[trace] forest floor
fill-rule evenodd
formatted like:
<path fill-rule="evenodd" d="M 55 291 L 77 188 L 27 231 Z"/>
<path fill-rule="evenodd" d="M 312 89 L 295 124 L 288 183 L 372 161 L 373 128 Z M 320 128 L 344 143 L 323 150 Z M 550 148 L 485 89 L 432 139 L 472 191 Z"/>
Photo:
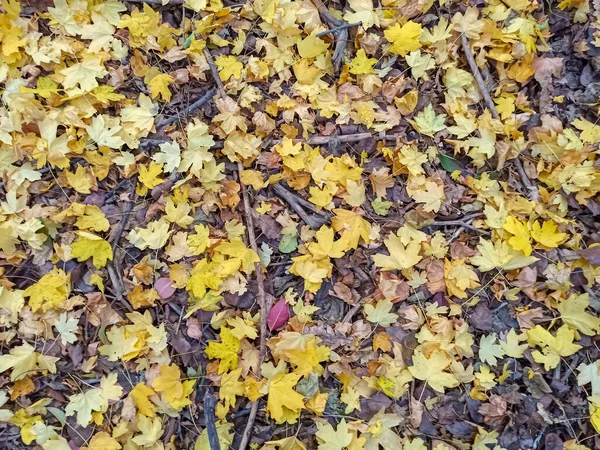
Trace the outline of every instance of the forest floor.
<path fill-rule="evenodd" d="M 216 0 L 34 0 L 1 0 L 0 34 L 0 448 L 58 450 L 218 449 L 307 450 L 518 450 L 590 450 L 600 448 L 600 224 L 600 124 L 600 3 L 596 0 L 385 1 L 260 0 L 244 3 Z"/>

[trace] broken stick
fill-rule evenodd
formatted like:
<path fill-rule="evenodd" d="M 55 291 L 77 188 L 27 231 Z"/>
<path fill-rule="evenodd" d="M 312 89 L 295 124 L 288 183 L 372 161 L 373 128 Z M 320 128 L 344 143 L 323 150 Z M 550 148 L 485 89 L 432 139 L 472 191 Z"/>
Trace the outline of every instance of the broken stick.
<path fill-rule="evenodd" d="M 267 303 L 267 299 L 265 294 L 263 270 L 262 262 L 256 262 L 255 268 L 257 283 L 257 299 L 260 309 L 260 345 L 259 349 L 260 361 L 264 360 L 267 350 L 266 342 L 267 334 L 267 317 L 270 307 Z M 252 210 L 248 193 L 246 186 L 241 182 L 241 187 L 243 210 L 249 243 L 253 251 L 258 255 L 258 250 L 254 228 L 254 222 L 251 211 Z M 252 403 L 249 415 L 238 450 L 245 450 L 251 438 L 254 424 L 258 410 L 259 400 Z M 244 170 L 242 163 L 238 161 L 238 174 Z M 261 379 L 260 371 L 256 375 Z"/>
<path fill-rule="evenodd" d="M 463 51 L 471 71 L 476 81 L 485 103 L 493 118 L 499 120 L 500 118 L 492 98 L 487 88 L 484 80 L 470 48 L 468 39 L 465 34 L 461 34 L 461 40 Z M 520 160 L 520 155 L 514 158 L 515 165 L 523 183 L 528 191 L 528 200 L 535 201 L 539 200 L 539 190 L 530 180 L 525 171 Z"/>

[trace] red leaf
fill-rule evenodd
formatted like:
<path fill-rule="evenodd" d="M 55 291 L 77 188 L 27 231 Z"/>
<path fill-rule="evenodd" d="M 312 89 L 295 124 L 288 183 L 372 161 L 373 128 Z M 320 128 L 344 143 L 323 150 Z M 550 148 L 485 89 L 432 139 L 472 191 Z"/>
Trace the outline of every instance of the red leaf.
<path fill-rule="evenodd" d="M 270 330 L 273 330 L 281 327 L 286 324 L 290 317 L 289 309 L 287 305 L 284 300 L 280 300 L 273 306 L 269 312 L 267 319 L 267 323 Z"/>

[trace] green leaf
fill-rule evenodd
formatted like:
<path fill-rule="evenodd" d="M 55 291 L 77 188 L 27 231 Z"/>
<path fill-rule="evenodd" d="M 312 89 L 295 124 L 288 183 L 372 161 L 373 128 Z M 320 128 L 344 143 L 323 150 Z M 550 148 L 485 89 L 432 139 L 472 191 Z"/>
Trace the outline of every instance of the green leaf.
<path fill-rule="evenodd" d="M 389 208 L 391 207 L 393 203 L 392 202 L 383 200 L 379 197 L 378 197 L 370 203 L 375 213 L 380 216 L 387 216 Z"/>
<path fill-rule="evenodd" d="M 456 170 L 462 170 L 463 168 L 459 161 L 454 158 L 441 153 L 439 153 L 438 156 L 440 160 L 440 162 L 442 166 L 448 173 L 452 173 Z"/>
<path fill-rule="evenodd" d="M 290 253 L 296 250 L 298 245 L 297 237 L 294 235 L 284 234 L 280 242 L 279 247 L 279 251 L 283 253 Z"/>
<path fill-rule="evenodd" d="M 191 44 L 193 39 L 194 39 L 194 34 L 190 34 L 186 39 L 183 44 L 183 49 L 187 49 L 189 48 Z"/>

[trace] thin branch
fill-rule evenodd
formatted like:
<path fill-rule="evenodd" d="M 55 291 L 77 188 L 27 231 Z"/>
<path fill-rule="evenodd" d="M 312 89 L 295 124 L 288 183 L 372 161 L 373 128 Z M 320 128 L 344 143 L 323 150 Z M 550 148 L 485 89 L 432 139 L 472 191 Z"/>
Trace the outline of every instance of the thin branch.
<path fill-rule="evenodd" d="M 213 78 L 216 83 L 221 97 L 225 96 L 224 84 L 221 79 L 215 64 L 214 60 L 210 51 L 205 48 L 204 51 L 204 55 L 209 65 L 210 70 Z"/>
<path fill-rule="evenodd" d="M 528 193 L 528 197 L 531 201 L 535 201 L 539 200 L 539 196 L 540 196 L 538 188 L 531 181 L 526 173 L 521 161 L 519 157 L 515 157 L 514 162 L 515 166 L 523 183 L 529 192 Z"/>
<path fill-rule="evenodd" d="M 294 143 L 307 143 L 310 145 L 326 145 L 332 142 L 336 141 L 344 143 L 361 141 L 366 139 L 377 138 L 379 133 L 376 134 L 366 133 L 359 133 L 344 135 L 333 134 L 328 136 L 323 136 L 319 135 L 313 136 L 308 139 L 298 138 L 293 140 Z M 386 136 L 385 140 L 395 140 L 396 136 Z M 282 141 L 278 139 L 271 142 L 274 145 L 278 144 Z"/>
<path fill-rule="evenodd" d="M 427 225 L 428 226 L 438 227 L 447 226 L 457 226 L 471 230 L 483 235 L 490 235 L 489 231 L 479 229 L 473 226 L 468 223 L 458 220 L 449 220 L 447 221 L 443 221 L 435 222 L 431 224 Z"/>
<path fill-rule="evenodd" d="M 474 56 L 470 48 L 468 39 L 465 34 L 461 34 L 462 48 L 472 73 L 478 85 L 478 87 L 484 99 L 486 106 L 490 111 L 494 119 L 501 119 L 496 109 L 496 107 L 487 89 L 480 71 L 474 58 Z"/>
<path fill-rule="evenodd" d="M 126 3 L 145 3 L 150 5 L 165 6 L 179 6 L 183 4 L 183 0 L 170 0 L 165 4 L 163 4 L 163 0 L 122 0 Z"/>
<path fill-rule="evenodd" d="M 106 266 L 111 282 L 113 288 L 114 296 L 119 303 L 123 305 L 129 312 L 133 312 L 132 308 L 128 301 L 124 298 L 123 293 L 123 286 L 121 281 L 115 270 L 113 263 L 109 261 Z"/>
<path fill-rule="evenodd" d="M 276 184 L 272 186 L 275 193 L 289 204 L 292 208 L 311 229 L 318 229 L 329 220 L 330 216 L 316 215 L 317 214 L 310 215 L 306 213 L 301 204 L 301 203 L 306 202 L 292 193 L 279 184 Z M 315 212 L 314 205 L 309 203 Z"/>
<path fill-rule="evenodd" d="M 259 349 L 260 361 L 264 360 L 267 350 L 266 341 L 268 332 L 267 325 L 267 317 L 270 307 L 267 303 L 267 299 L 265 294 L 263 270 L 263 265 L 259 262 L 255 264 L 255 268 L 257 283 L 257 299 L 260 309 L 260 345 Z M 248 237 L 250 245 L 253 251 L 258 254 L 258 250 L 254 228 L 254 223 L 249 195 L 245 185 L 240 182 L 243 204 L 243 210 Z M 252 403 L 248 418 L 238 450 L 245 450 L 251 438 L 259 404 L 258 400 Z M 238 161 L 238 174 L 244 170 L 242 163 Z M 257 375 L 259 379 L 261 378 L 260 367 Z"/>
<path fill-rule="evenodd" d="M 135 203 L 134 200 L 128 200 L 125 205 L 122 212 L 122 217 L 120 222 L 114 234 L 109 241 L 111 244 L 114 253 L 118 245 L 119 240 L 129 221 L 131 211 L 132 211 Z M 136 181 L 134 178 L 134 189 L 135 187 Z"/>
<path fill-rule="evenodd" d="M 210 450 L 220 450 L 220 444 L 218 434 L 216 428 L 215 410 L 216 400 L 215 396 L 207 390 L 203 400 L 205 420 Z"/>
<path fill-rule="evenodd" d="M 340 30 L 357 26 L 361 26 L 362 22 L 358 22 L 354 23 L 345 23 L 343 24 L 325 31 L 321 32 L 316 35 L 317 37 L 321 37 L 331 33 L 334 33 Z"/>
<path fill-rule="evenodd" d="M 329 11 L 325 4 L 317 0 L 313 0 L 313 3 L 317 8 L 321 17 L 332 27 L 330 30 L 336 37 L 334 52 L 332 59 L 336 72 L 339 72 L 342 63 L 344 59 L 344 53 L 348 37 L 348 28 L 345 21 L 335 18 Z"/>
<path fill-rule="evenodd" d="M 202 106 L 212 99 L 216 92 L 216 88 L 210 88 L 202 97 L 184 109 L 183 112 L 182 117 L 178 116 L 174 116 L 164 120 L 157 125 L 157 130 L 160 130 L 177 121 L 190 115 Z"/>
<path fill-rule="evenodd" d="M 500 118 L 495 105 L 484 80 L 470 48 L 468 39 L 465 34 L 461 34 L 462 48 L 472 73 L 476 81 L 485 103 L 493 118 L 499 120 Z M 525 171 L 520 160 L 520 155 L 513 159 L 515 160 L 515 165 L 523 183 L 528 191 L 528 200 L 535 201 L 539 200 L 539 190 L 530 180 Z"/>

